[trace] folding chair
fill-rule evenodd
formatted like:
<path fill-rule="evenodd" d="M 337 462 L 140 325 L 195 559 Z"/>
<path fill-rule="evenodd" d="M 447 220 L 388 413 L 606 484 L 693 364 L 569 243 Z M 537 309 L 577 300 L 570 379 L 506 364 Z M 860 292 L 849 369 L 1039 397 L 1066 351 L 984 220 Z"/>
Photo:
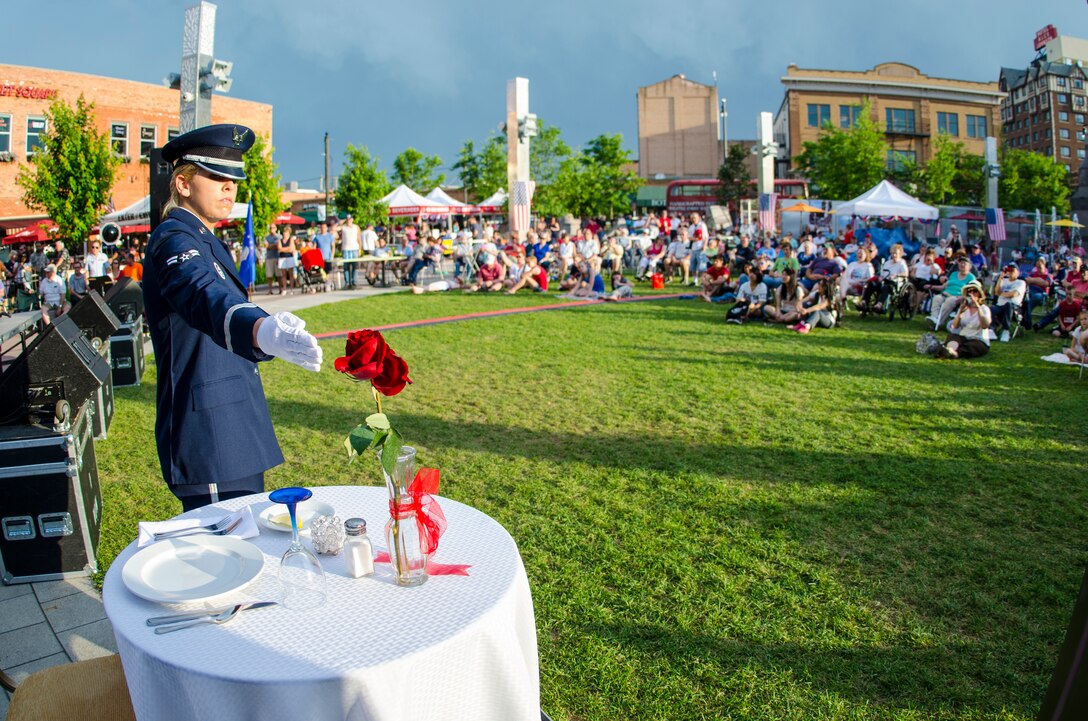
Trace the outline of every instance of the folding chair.
<path fill-rule="evenodd" d="M 7 713 L 7 721 L 67 721 L 74 718 L 83 721 L 136 721 L 119 655 L 114 655 L 47 668 L 33 674 L 15 688 Z M 5 686 L 16 686 L 5 675 L 2 680 Z"/>

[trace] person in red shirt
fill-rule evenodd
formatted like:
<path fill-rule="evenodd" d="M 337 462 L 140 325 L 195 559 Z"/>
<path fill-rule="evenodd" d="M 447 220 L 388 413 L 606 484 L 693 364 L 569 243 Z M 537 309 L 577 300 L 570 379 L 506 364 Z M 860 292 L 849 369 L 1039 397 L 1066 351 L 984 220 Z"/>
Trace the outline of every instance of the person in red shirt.
<path fill-rule="evenodd" d="M 505 294 L 512 295 L 522 288 L 529 287 L 538 292 L 546 292 L 548 288 L 548 276 L 547 272 L 538 262 L 534 254 L 527 255 L 525 268 L 520 279 Z"/>
<path fill-rule="evenodd" d="M 728 284 L 730 276 L 729 270 L 724 261 L 724 257 L 720 254 L 713 257 L 709 266 L 703 276 L 702 281 L 703 292 L 699 295 L 701 299 L 710 302 L 714 296 L 719 294 L 721 289 Z"/>
<path fill-rule="evenodd" d="M 667 210 L 662 210 L 659 223 L 661 235 L 668 237 L 671 235 L 673 224 L 672 220 L 669 215 Z"/>
<path fill-rule="evenodd" d="M 484 261 L 480 266 L 477 275 L 477 280 L 470 287 L 466 288 L 466 292 L 475 292 L 480 290 L 489 291 L 498 291 L 503 289 L 503 270 L 495 257 L 490 254 L 486 254 Z"/>
<path fill-rule="evenodd" d="M 143 265 L 137 260 L 134 252 L 130 250 L 127 254 L 125 263 L 120 270 L 120 276 L 130 278 L 134 281 L 141 282 L 143 275 Z"/>

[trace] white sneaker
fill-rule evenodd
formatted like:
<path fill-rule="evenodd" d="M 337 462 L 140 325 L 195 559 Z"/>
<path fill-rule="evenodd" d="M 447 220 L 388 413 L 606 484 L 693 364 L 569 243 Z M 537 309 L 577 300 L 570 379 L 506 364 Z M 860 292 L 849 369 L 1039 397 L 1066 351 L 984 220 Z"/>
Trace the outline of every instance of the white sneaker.
<path fill-rule="evenodd" d="M 992 340 L 997 340 L 997 335 L 992 329 L 988 329 L 987 332 L 989 340 L 994 341 Z"/>
<path fill-rule="evenodd" d="M 1006 343 L 1010 341 L 1010 334 L 1008 330 L 1003 330 L 1000 337 L 1000 342 Z"/>

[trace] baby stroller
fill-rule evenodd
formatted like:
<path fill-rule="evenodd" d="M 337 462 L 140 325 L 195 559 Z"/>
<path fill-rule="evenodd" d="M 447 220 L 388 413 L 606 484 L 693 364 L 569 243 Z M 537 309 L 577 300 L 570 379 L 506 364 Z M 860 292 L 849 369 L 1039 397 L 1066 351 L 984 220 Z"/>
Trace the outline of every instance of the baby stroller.
<path fill-rule="evenodd" d="M 324 269 L 324 260 L 320 249 L 312 248 L 301 253 L 301 266 L 298 270 L 298 278 L 303 291 L 311 293 L 322 292 L 327 289 L 327 275 Z"/>

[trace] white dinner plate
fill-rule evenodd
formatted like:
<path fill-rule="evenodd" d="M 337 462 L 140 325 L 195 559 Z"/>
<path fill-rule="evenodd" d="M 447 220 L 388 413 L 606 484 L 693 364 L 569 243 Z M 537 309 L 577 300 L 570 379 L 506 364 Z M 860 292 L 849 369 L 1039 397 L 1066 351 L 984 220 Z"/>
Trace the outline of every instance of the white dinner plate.
<path fill-rule="evenodd" d="M 160 541 L 141 549 L 127 561 L 122 570 L 123 582 L 132 593 L 147 600 L 168 603 L 199 601 L 240 589 L 255 579 L 260 573 L 264 564 L 264 557 L 261 551 L 250 542 L 231 536 L 195 535 Z"/>
<path fill-rule="evenodd" d="M 326 503 L 311 498 L 298 504 L 296 508 L 296 520 L 298 521 L 301 535 L 309 535 L 309 524 L 319 516 L 325 515 L 329 516 L 334 515 L 334 508 Z M 290 519 L 286 504 L 273 504 L 265 508 L 258 514 L 258 522 L 267 529 L 291 533 Z"/>

